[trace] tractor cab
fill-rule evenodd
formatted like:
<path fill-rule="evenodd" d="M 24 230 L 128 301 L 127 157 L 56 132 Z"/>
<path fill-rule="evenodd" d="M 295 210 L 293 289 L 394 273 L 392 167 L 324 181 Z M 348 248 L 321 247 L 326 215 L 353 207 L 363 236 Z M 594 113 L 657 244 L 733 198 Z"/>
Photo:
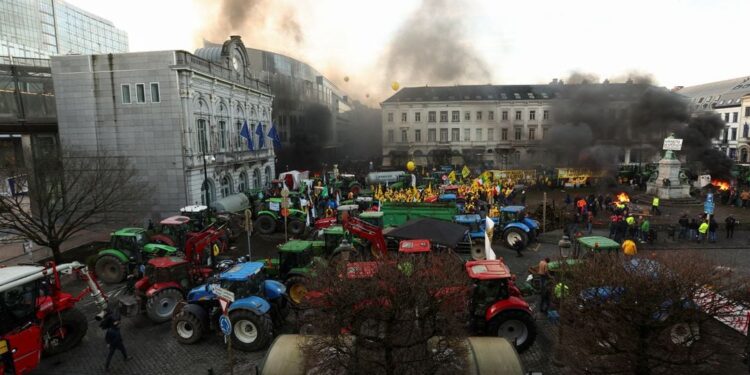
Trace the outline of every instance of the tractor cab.
<path fill-rule="evenodd" d="M 241 299 L 260 294 L 265 278 L 264 274 L 260 271 L 263 269 L 263 263 L 259 262 L 247 262 L 245 263 L 240 263 L 219 275 L 219 284 L 220 288 L 233 293 L 235 301 Z"/>
<path fill-rule="evenodd" d="M 473 312 L 478 315 L 484 315 L 486 309 L 496 301 L 507 299 L 511 294 L 510 290 L 512 286 L 512 276 L 508 267 L 500 260 L 481 260 L 479 261 L 470 261 L 465 264 L 467 274 L 472 281 L 475 287 L 473 292 L 472 301 L 475 305 Z"/>
<path fill-rule="evenodd" d="M 145 275 L 148 283 L 153 284 L 172 282 L 177 282 L 181 287 L 186 289 L 191 286 L 190 264 L 187 260 L 177 257 L 160 257 L 149 260 L 145 267 Z M 143 281 L 142 278 L 139 282 Z"/>
<path fill-rule="evenodd" d="M 180 213 L 182 216 L 186 216 L 190 218 L 194 227 L 194 230 L 198 231 L 203 229 L 210 224 L 210 217 L 209 208 L 204 205 L 192 205 L 190 206 L 186 206 L 180 209 Z"/>
<path fill-rule="evenodd" d="M 136 259 L 136 261 L 140 261 L 141 251 L 145 249 L 147 241 L 146 238 L 146 232 L 141 228 L 123 228 L 111 234 L 110 243 L 111 248 L 120 250 L 127 255 Z"/>
<path fill-rule="evenodd" d="M 314 250 L 313 248 L 315 243 L 321 243 L 318 241 L 291 240 L 278 246 L 278 252 L 279 256 L 278 263 L 278 270 L 279 276 L 283 277 L 288 274 L 293 269 L 302 267 L 306 267 L 311 263 L 314 256 Z"/>
<path fill-rule="evenodd" d="M 325 229 L 323 231 L 324 248 L 327 255 L 331 255 L 329 254 L 340 245 L 342 241 L 345 237 L 346 233 L 341 225 L 336 225 Z"/>
<path fill-rule="evenodd" d="M 505 206 L 500 208 L 500 222 L 506 223 L 518 221 L 522 221 L 525 217 L 525 206 Z"/>
<path fill-rule="evenodd" d="M 381 211 L 365 211 L 367 212 L 362 212 L 359 216 L 360 219 L 368 223 L 378 227 L 382 229 L 384 225 L 383 220 L 384 213 Z"/>
<path fill-rule="evenodd" d="M 186 216 L 177 215 L 161 220 L 154 233 L 150 237 L 150 242 L 155 243 L 162 243 L 172 246 L 183 247 L 188 233 L 192 231 L 191 221 L 190 217 Z"/>
<path fill-rule="evenodd" d="M 400 254 L 420 254 L 429 253 L 431 250 L 431 241 L 424 239 L 419 239 L 415 240 L 404 240 L 400 241 L 398 250 Z"/>
<path fill-rule="evenodd" d="M 461 215 L 456 215 L 453 221 L 466 227 L 472 240 L 483 239 L 485 234 L 484 225 L 484 221 L 479 214 L 465 214 Z"/>

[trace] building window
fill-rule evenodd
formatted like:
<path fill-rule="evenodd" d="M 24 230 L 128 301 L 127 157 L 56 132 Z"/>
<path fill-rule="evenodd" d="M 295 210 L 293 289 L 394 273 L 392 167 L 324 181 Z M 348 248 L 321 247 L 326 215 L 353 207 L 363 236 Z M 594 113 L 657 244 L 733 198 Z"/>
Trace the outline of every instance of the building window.
<path fill-rule="evenodd" d="M 130 85 L 124 84 L 125 85 L 121 85 L 121 89 L 122 103 L 125 104 L 131 104 L 131 96 Z"/>
<path fill-rule="evenodd" d="M 733 112 L 732 117 L 734 123 L 738 122 L 738 118 L 739 112 Z"/>
<path fill-rule="evenodd" d="M 451 115 L 452 119 L 451 118 L 452 122 L 459 122 L 460 120 L 460 111 L 452 111 Z"/>
<path fill-rule="evenodd" d="M 421 143 L 421 130 L 417 129 L 416 131 L 415 129 L 414 139 L 415 137 L 415 142 Z"/>
<path fill-rule="evenodd" d="M 464 140 L 465 142 L 469 142 L 471 140 L 470 137 L 471 130 L 467 128 L 468 129 L 464 129 Z"/>
<path fill-rule="evenodd" d="M 248 178 L 247 174 L 245 171 L 241 172 L 239 176 L 238 193 L 241 193 L 246 191 L 247 190 L 248 182 Z"/>
<path fill-rule="evenodd" d="M 436 121 L 436 112 L 434 111 L 429 111 L 428 114 L 428 122 L 433 123 L 437 122 Z"/>
<path fill-rule="evenodd" d="M 448 112 L 446 111 L 441 111 L 440 114 L 440 122 L 448 122 Z"/>
<path fill-rule="evenodd" d="M 440 142 L 448 142 L 448 129 L 440 129 Z"/>
<path fill-rule="evenodd" d="M 207 124 L 205 119 L 197 119 L 197 135 L 198 149 L 201 154 L 204 154 L 208 152 L 207 133 Z"/>
<path fill-rule="evenodd" d="M 243 148 L 244 141 L 245 139 L 240 135 L 242 130 L 242 122 L 238 120 L 235 125 L 236 129 L 236 147 L 235 145 L 236 150 L 242 150 Z"/>
<path fill-rule="evenodd" d="M 744 124 L 743 129 L 743 136 L 744 138 L 748 138 L 750 131 L 750 125 L 746 124 Z"/>
<path fill-rule="evenodd" d="M 401 130 L 401 142 L 404 143 L 408 142 L 408 139 L 407 130 L 403 129 L 405 130 Z"/>
<path fill-rule="evenodd" d="M 514 137 L 515 140 L 521 140 L 522 131 L 521 128 L 515 128 Z"/>
<path fill-rule="evenodd" d="M 494 128 L 489 128 L 487 134 L 488 138 L 488 142 L 489 140 L 491 142 L 495 140 L 494 133 Z"/>
<path fill-rule="evenodd" d="M 219 136 L 220 150 L 224 152 L 227 148 L 227 140 L 228 142 L 227 131 L 226 122 L 224 121 L 219 121 Z"/>
<path fill-rule="evenodd" d="M 745 117 L 750 117 L 750 106 L 749 106 L 745 108 Z"/>
<path fill-rule="evenodd" d="M 151 101 L 153 103 L 159 103 L 160 101 L 160 95 L 159 84 L 157 83 L 150 83 L 150 87 Z"/>
<path fill-rule="evenodd" d="M 731 140 L 733 140 L 733 141 L 737 139 L 737 128 L 732 128 L 731 131 Z"/>
<path fill-rule="evenodd" d="M 406 112 L 402 112 L 401 115 L 401 122 L 407 122 L 407 114 Z"/>
<path fill-rule="evenodd" d="M 137 102 L 140 103 L 145 103 L 145 84 L 136 84 L 136 92 Z"/>
<path fill-rule="evenodd" d="M 522 112 L 520 111 L 516 111 L 515 114 L 515 120 L 522 120 Z"/>
<path fill-rule="evenodd" d="M 464 120 L 466 121 L 470 121 L 471 117 L 470 115 L 470 111 L 465 111 L 464 116 Z"/>
<path fill-rule="evenodd" d="M 221 180 L 221 193 L 223 197 L 226 197 L 232 194 L 231 186 L 231 182 L 229 176 L 224 176 Z"/>
<path fill-rule="evenodd" d="M 532 129 L 534 128 L 530 129 L 529 130 L 529 135 L 528 139 L 531 140 L 535 140 L 535 130 L 537 129 Z"/>
<path fill-rule="evenodd" d="M 428 142 L 436 142 L 436 129 L 428 129 Z"/>
<path fill-rule="evenodd" d="M 508 130 L 507 128 L 503 128 L 502 130 L 501 128 L 501 140 L 503 141 L 507 141 L 508 139 Z"/>
<path fill-rule="evenodd" d="M 725 123 L 728 123 L 729 122 L 729 118 L 730 114 L 729 113 L 725 113 L 724 115 L 724 119 Z"/>
<path fill-rule="evenodd" d="M 529 120 L 535 120 L 536 111 L 535 110 L 531 110 L 530 112 L 529 110 Z"/>
<path fill-rule="evenodd" d="M 549 110 L 544 110 L 543 113 L 543 120 L 549 120 Z"/>
<path fill-rule="evenodd" d="M 260 171 L 261 170 L 256 168 L 253 172 L 253 187 L 254 189 L 258 189 L 262 187 L 261 175 Z"/>
<path fill-rule="evenodd" d="M 503 120 L 507 121 L 508 119 L 508 111 L 502 111 L 502 120 Z"/>
<path fill-rule="evenodd" d="M 482 119 L 482 111 L 477 111 L 476 114 L 476 119 L 477 121 L 481 121 Z"/>
<path fill-rule="evenodd" d="M 391 129 L 389 129 L 387 133 L 387 141 L 389 142 L 393 142 L 394 140 L 394 131 Z"/>
<path fill-rule="evenodd" d="M 414 121 L 417 122 L 421 122 L 421 112 L 415 112 L 414 117 Z"/>
<path fill-rule="evenodd" d="M 451 131 L 451 140 L 452 142 L 456 142 L 460 141 L 460 129 L 456 128 L 452 128 Z"/>
<path fill-rule="evenodd" d="M 393 113 L 388 113 L 387 117 L 387 121 L 390 123 L 394 122 L 393 121 Z"/>
<path fill-rule="evenodd" d="M 476 141 L 483 141 L 483 133 L 481 128 L 477 128 L 475 131 Z"/>
<path fill-rule="evenodd" d="M 494 119 L 494 111 L 488 111 L 488 120 L 493 121 Z"/>

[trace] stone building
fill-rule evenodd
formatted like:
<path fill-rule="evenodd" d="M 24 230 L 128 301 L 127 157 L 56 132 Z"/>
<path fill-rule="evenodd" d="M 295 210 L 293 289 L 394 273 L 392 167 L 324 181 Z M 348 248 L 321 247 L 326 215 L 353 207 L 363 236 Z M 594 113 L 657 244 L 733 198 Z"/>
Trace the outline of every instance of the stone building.
<path fill-rule="evenodd" d="M 162 51 L 101 55 L 65 56 L 53 57 L 51 62 L 55 88 L 60 142 L 63 151 L 72 150 L 96 151 L 129 158 L 137 169 L 138 177 L 153 189 L 152 216 L 156 218 L 174 213 L 186 205 L 210 202 L 234 193 L 261 187 L 270 182 L 275 173 L 273 144 L 267 137 L 271 122 L 273 97 L 267 84 L 250 77 L 248 54 L 239 36 L 233 36 L 221 46 L 200 49 L 194 54 L 183 51 Z M 240 134 L 245 121 L 250 129 L 254 149 L 249 151 L 247 141 Z M 260 147 L 258 133 L 262 133 L 265 145 Z"/>

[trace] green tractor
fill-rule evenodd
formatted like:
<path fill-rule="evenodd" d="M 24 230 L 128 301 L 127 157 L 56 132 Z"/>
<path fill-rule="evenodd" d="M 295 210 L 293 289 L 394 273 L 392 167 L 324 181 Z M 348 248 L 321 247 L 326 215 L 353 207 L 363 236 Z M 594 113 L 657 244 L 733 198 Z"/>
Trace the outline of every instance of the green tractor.
<path fill-rule="evenodd" d="M 267 199 L 257 213 L 254 226 L 256 230 L 262 234 L 271 234 L 275 232 L 280 228 L 284 229 L 284 218 L 281 214 L 283 198 L 277 197 Z M 286 221 L 288 233 L 294 236 L 302 235 L 306 231 L 307 214 L 298 208 L 293 208 L 292 199 L 287 198 L 289 201 L 288 216 Z"/>
<path fill-rule="evenodd" d="M 166 256 L 181 256 L 176 247 L 163 244 L 147 243 L 148 235 L 146 231 L 142 228 L 124 228 L 112 233 L 109 248 L 99 251 L 95 263 L 95 271 L 99 280 L 106 283 L 117 283 L 123 281 L 127 275 L 136 271 L 140 265 L 144 264 L 148 260 L 152 258 Z"/>

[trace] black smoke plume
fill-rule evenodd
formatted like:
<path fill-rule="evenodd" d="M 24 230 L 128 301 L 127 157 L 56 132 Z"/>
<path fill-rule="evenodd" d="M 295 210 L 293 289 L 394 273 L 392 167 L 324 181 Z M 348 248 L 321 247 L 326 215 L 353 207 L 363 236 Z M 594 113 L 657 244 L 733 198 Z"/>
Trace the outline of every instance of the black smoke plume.
<path fill-rule="evenodd" d="M 725 179 L 731 179 L 731 170 L 733 163 L 724 153 L 712 147 L 712 139 L 718 139 L 722 134 L 725 124 L 720 115 L 716 113 L 702 112 L 689 119 L 687 126 L 678 129 L 675 133 L 675 137 L 683 139 L 683 143 L 682 152 L 687 155 L 688 160 L 698 164 L 714 178 Z"/>
<path fill-rule="evenodd" d="M 492 78 L 487 64 L 472 46 L 466 32 L 467 17 L 462 17 L 461 10 L 467 7 L 467 1 L 423 0 L 421 4 L 398 30 L 386 53 L 386 79 L 415 84 L 429 84 L 433 85 L 450 83 L 487 82 Z"/>
<path fill-rule="evenodd" d="M 246 42 L 250 45 L 260 42 L 254 39 L 254 35 L 263 36 L 258 30 L 272 29 L 276 33 L 286 36 L 290 41 L 299 45 L 304 42 L 304 35 L 294 6 L 286 6 L 279 2 L 268 0 L 218 0 L 220 11 L 218 17 L 219 21 L 214 23 L 206 39 L 215 40 L 224 40 L 230 35 L 246 33 L 242 35 Z"/>

